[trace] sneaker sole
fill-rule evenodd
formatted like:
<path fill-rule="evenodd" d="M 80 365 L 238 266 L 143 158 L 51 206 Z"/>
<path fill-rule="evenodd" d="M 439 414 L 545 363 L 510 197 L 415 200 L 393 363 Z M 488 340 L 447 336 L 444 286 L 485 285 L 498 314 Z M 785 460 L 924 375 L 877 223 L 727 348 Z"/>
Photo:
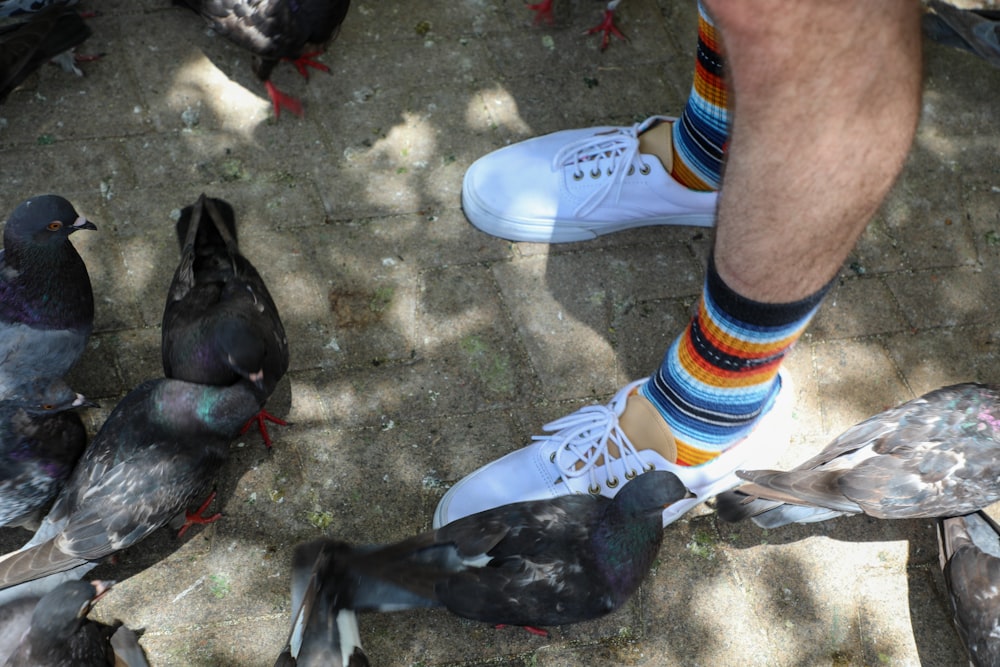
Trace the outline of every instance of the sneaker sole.
<path fill-rule="evenodd" d="M 592 240 L 599 236 L 635 228 L 660 225 L 710 227 L 714 226 L 715 213 L 688 213 L 625 221 L 589 221 L 585 223 L 571 219 L 546 219 L 532 220 L 503 218 L 494 214 L 483 205 L 469 188 L 468 174 L 463 180 L 462 205 L 465 216 L 473 226 L 492 236 L 512 241 L 544 243 L 559 243 Z"/>

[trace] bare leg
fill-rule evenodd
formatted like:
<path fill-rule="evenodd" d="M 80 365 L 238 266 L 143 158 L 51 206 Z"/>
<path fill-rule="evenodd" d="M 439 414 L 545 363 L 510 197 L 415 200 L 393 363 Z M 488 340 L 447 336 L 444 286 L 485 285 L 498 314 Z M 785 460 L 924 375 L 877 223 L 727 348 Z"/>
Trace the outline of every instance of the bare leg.
<path fill-rule="evenodd" d="M 921 62 L 918 3 L 908 0 L 851 0 L 804 2 L 725 0 L 704 0 L 721 31 L 728 57 L 734 106 L 729 151 L 718 209 L 715 255 L 719 275 L 733 290 L 750 299 L 767 303 L 787 303 L 813 294 L 834 276 L 899 173 L 913 137 L 919 113 Z"/>

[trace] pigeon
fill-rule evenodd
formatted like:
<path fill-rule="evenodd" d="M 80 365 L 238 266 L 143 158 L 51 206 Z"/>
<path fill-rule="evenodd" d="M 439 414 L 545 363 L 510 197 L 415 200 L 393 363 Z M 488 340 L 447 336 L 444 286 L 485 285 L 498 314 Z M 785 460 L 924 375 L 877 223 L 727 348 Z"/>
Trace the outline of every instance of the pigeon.
<path fill-rule="evenodd" d="M 551 499 L 514 503 L 470 515 L 430 531 L 388 546 L 353 548 L 340 542 L 331 545 L 340 581 L 342 604 L 357 611 L 387 611 L 419 607 L 442 606 L 461 617 L 496 624 L 532 627 L 569 624 L 597 618 L 617 610 L 637 590 L 657 555 L 663 536 L 662 509 L 681 499 L 693 497 L 676 475 L 667 471 L 649 471 L 628 482 L 614 498 L 576 493 Z"/>
<path fill-rule="evenodd" d="M 196 513 L 184 512 L 189 504 L 203 497 L 211 488 L 215 473 L 226 459 L 230 442 L 237 436 L 242 425 L 257 411 L 257 401 L 250 389 L 242 383 L 222 388 L 162 378 L 141 383 L 116 406 L 90 444 L 33 538 L 24 547 L 0 559 L 0 590 L 44 577 L 53 584 L 60 580 L 49 576 L 68 572 L 77 579 L 102 559 L 136 543 L 177 516 L 185 515 L 185 526 L 213 521 L 220 516 L 202 517 L 209 500 Z"/>
<path fill-rule="evenodd" d="M 80 416 L 71 410 L 96 405 L 74 391 L 61 379 L 34 381 L 18 389 L 10 396 L 0 401 L 0 526 L 36 526 L 41 509 L 56 497 L 84 450 L 86 443 L 86 432 Z"/>
<path fill-rule="evenodd" d="M 323 667 L 330 665 L 349 667 L 368 667 L 370 663 L 361 646 L 357 619 L 354 610 L 342 606 L 338 579 L 336 575 L 333 543 L 329 540 L 322 539 L 297 546 L 293 555 L 291 588 L 293 616 L 289 639 L 274 667 Z"/>
<path fill-rule="evenodd" d="M 308 67 L 329 72 L 329 67 L 314 60 L 337 36 L 349 9 L 350 0 L 174 0 L 175 4 L 186 6 L 202 16 L 214 31 L 255 55 L 253 66 L 254 73 L 264 84 L 278 118 L 283 107 L 299 116 L 303 116 L 302 103 L 281 91 L 270 81 L 271 72 L 280 60 L 291 60 L 303 78 L 308 78 Z"/>
<path fill-rule="evenodd" d="M 87 615 L 94 603 L 108 591 L 114 583 L 110 581 L 78 581 L 64 583 L 40 599 L 32 598 L 22 599 L 0 608 L 0 615 L 17 628 L 25 627 L 18 643 L 9 647 L 0 645 L 0 652 L 9 652 L 5 667 L 106 667 L 117 665 L 128 667 L 148 667 L 148 663 L 134 633 L 119 622 L 110 626 L 88 619 Z"/>
<path fill-rule="evenodd" d="M 28 381 L 40 378 L 63 378 L 81 356 L 93 327 L 94 303 L 90 280 L 84 262 L 69 240 L 69 235 L 80 229 L 95 230 L 95 225 L 79 214 L 67 200 L 55 195 L 43 195 L 28 199 L 17 207 L 8 220 L 3 232 L 4 247 L 0 255 L 0 399 Z"/>
<path fill-rule="evenodd" d="M 978 667 L 994 666 L 1000 664 L 1000 553 L 1000 528 L 985 512 L 977 512 L 968 515 L 941 519 L 937 522 L 941 564 L 953 614 L 953 621 L 974 665 Z"/>
<path fill-rule="evenodd" d="M 221 386 L 241 382 L 248 383 L 257 395 L 261 409 L 255 418 L 267 447 L 272 447 L 265 421 L 286 424 L 263 410 L 263 406 L 289 367 L 288 342 L 278 311 L 259 273 L 240 252 L 237 243 L 234 211 L 228 203 L 220 199 L 208 199 L 203 193 L 194 205 L 185 207 L 177 224 L 178 239 L 181 247 L 181 259 L 169 290 L 161 327 L 163 367 L 166 376 L 191 382 Z"/>
<path fill-rule="evenodd" d="M 736 471 L 739 477 L 750 482 L 716 497 L 719 518 L 734 522 L 749 517 L 760 527 L 773 528 L 796 522 L 801 523 L 821 521 L 838 516 L 863 513 L 876 518 L 897 519 L 949 517 L 970 513 L 1000 500 L 1000 386 L 968 383 L 940 388 L 874 416 L 848 429 L 813 457 L 790 471 Z"/>
<path fill-rule="evenodd" d="M 928 5 L 933 11 L 925 13 L 922 20 L 923 31 L 931 39 L 942 44 L 967 51 L 981 57 L 995 67 L 1000 67 L 1000 9 L 963 9 L 939 0 L 929 0 Z"/>
<path fill-rule="evenodd" d="M 610 43 L 610 37 L 614 36 L 623 41 L 629 41 L 615 23 L 615 13 L 622 0 L 609 0 L 605 8 L 602 20 L 599 24 L 585 31 L 585 35 L 601 34 L 600 50 L 603 51 L 607 49 Z M 554 0 L 540 0 L 539 2 L 527 5 L 527 8 L 535 12 L 534 23 L 539 23 L 543 21 L 549 24 L 553 23 L 552 5 Z"/>
<path fill-rule="evenodd" d="M 73 58 L 72 49 L 84 42 L 93 32 L 76 11 L 63 5 L 55 4 L 29 17 L 25 20 L 0 26 L 0 103 L 4 102 L 11 92 L 44 63 L 54 59 L 67 71 L 82 75 Z"/>
<path fill-rule="evenodd" d="M 65 6 L 76 5 L 79 0 L 0 0 L 0 18 L 19 16 L 40 12 L 54 5 L 61 5 Z"/>

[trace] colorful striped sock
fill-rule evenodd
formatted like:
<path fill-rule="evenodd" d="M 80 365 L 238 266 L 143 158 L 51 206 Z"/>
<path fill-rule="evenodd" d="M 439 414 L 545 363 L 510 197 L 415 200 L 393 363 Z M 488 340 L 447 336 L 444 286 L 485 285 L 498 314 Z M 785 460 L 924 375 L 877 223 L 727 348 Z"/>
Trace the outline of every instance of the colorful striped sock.
<path fill-rule="evenodd" d="M 720 184 L 725 144 L 728 140 L 729 121 L 728 95 L 723 75 L 724 63 L 721 40 L 712 21 L 699 1 L 699 18 L 697 56 L 693 85 L 681 117 L 672 126 L 673 164 L 671 174 L 674 179 L 690 189 L 701 191 L 717 190 Z"/>
<path fill-rule="evenodd" d="M 697 465 L 711 460 L 749 433 L 758 419 L 770 406 L 779 388 L 776 377 L 783 358 L 811 320 L 829 286 L 800 301 L 784 304 L 771 304 L 756 302 L 737 294 L 721 280 L 711 260 L 698 310 L 690 324 L 669 349 L 659 369 L 641 389 L 643 395 L 655 405 L 670 427 L 677 442 L 679 465 Z"/>

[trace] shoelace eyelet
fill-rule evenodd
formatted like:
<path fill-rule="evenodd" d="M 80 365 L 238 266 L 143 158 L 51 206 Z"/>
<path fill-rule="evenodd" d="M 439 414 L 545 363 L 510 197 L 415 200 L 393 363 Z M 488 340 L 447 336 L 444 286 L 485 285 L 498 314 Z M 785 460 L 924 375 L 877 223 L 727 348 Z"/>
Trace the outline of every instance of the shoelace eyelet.
<path fill-rule="evenodd" d="M 648 472 L 650 472 L 655 470 L 655 466 L 654 464 L 650 464 L 646 467 L 645 471 Z"/>
<path fill-rule="evenodd" d="M 551 463 L 555 463 L 556 457 L 556 451 L 553 451 L 550 455 L 550 457 L 549 458 Z"/>
<path fill-rule="evenodd" d="M 630 176 L 634 175 L 635 171 L 635 169 L 634 165 L 630 165 L 630 166 L 627 172 L 627 175 Z"/>
<path fill-rule="evenodd" d="M 625 473 L 625 476 L 626 480 L 631 480 L 635 478 L 638 474 L 638 472 L 632 469 L 631 469 Z"/>
<path fill-rule="evenodd" d="M 591 170 L 590 173 L 591 178 L 596 179 L 600 178 L 601 174 L 600 170 Z"/>
<path fill-rule="evenodd" d="M 600 491 L 601 489 L 599 485 L 595 486 L 589 486 L 588 488 L 588 492 L 592 495 L 596 496 L 600 495 Z"/>
<path fill-rule="evenodd" d="M 643 165 L 640 169 L 640 174 L 643 175 L 647 175 L 651 172 L 651 168 L 648 164 L 643 164 Z"/>
<path fill-rule="evenodd" d="M 584 175 L 585 174 L 581 171 L 572 174 L 574 180 L 579 181 L 583 179 Z"/>
<path fill-rule="evenodd" d="M 606 482 L 606 486 L 610 489 L 616 488 L 617 487 L 619 483 L 619 479 L 617 477 L 615 478 L 610 479 Z"/>

